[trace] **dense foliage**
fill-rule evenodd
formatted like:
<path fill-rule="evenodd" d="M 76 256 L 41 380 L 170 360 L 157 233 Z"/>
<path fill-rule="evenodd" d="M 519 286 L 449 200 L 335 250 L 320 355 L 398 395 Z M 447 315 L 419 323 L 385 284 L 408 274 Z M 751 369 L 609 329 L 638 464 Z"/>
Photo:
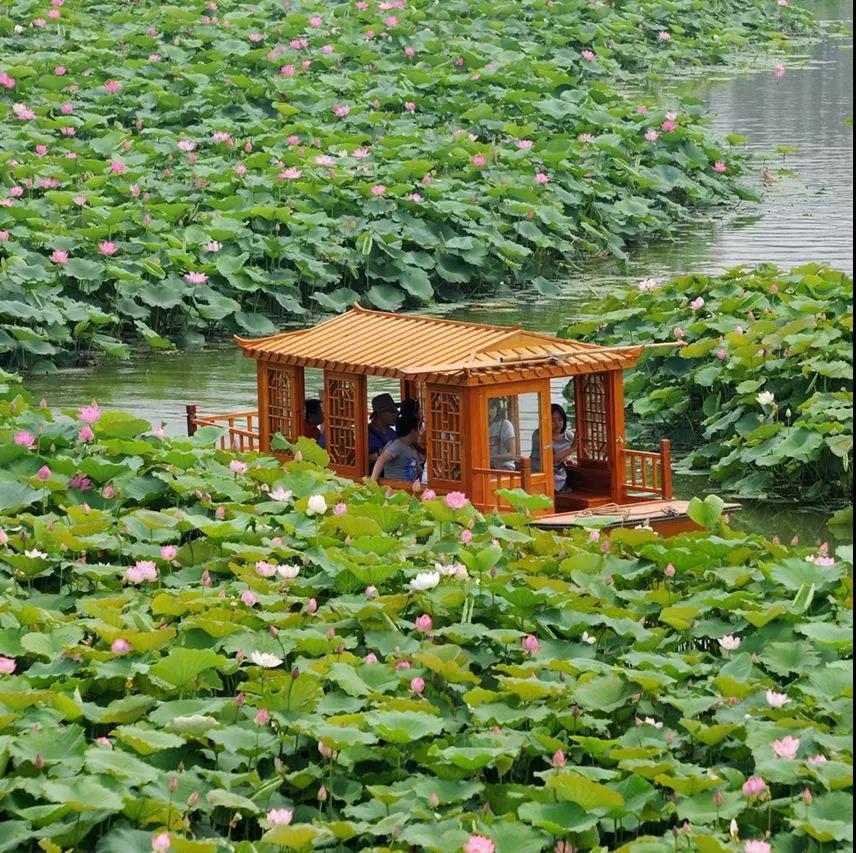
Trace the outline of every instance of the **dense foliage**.
<path fill-rule="evenodd" d="M 810 12 L 770 0 L 703 2 L 656 0 L 614 5 L 584 0 L 527 0 L 503 5 L 490 2 L 414 0 L 232 4 L 91 3 L 10 1 L 0 19 L 0 356 L 5 364 L 45 367 L 77 350 L 125 353 L 124 340 L 144 340 L 154 348 L 197 345 L 213 326 L 255 335 L 272 332 L 271 315 L 300 316 L 308 307 L 340 310 L 358 298 L 385 309 L 514 277 L 548 287 L 549 261 L 587 251 L 621 252 L 626 241 L 663 230 L 693 207 L 752 196 L 736 182 L 741 158 L 706 126 L 701 102 L 624 96 L 616 89 L 650 71 L 729 61 L 752 45 L 779 46 L 810 27 Z"/>
<path fill-rule="evenodd" d="M 92 848 L 103 852 L 290 849 L 409 850 L 520 853 L 581 849 L 745 851 L 792 851 L 851 848 L 852 726 L 852 548 L 791 548 L 728 529 L 716 498 L 693 502 L 693 515 L 715 531 L 665 540 L 646 529 L 554 535 L 529 527 L 527 512 L 536 499 L 510 493 L 521 512 L 503 519 L 481 517 L 461 495 L 439 500 L 355 485 L 314 464 L 317 445 L 303 444 L 304 458 L 283 465 L 269 456 L 234 457 L 212 447 L 216 431 L 205 427 L 193 438 L 165 441 L 137 419 L 91 406 L 61 416 L 14 398 L 13 385 L 0 414 L 0 850 Z"/>
<path fill-rule="evenodd" d="M 693 451 L 688 460 L 693 467 L 710 468 L 712 478 L 722 489 L 744 496 L 798 496 L 809 501 L 848 498 L 851 492 L 853 439 L 852 352 L 853 342 L 852 277 L 814 264 L 784 272 L 770 265 L 754 269 L 737 268 L 719 276 L 689 275 L 666 282 L 646 280 L 636 288 L 620 289 L 584 308 L 579 319 L 563 329 L 563 336 L 589 338 L 600 343 L 684 342 L 683 349 L 649 349 L 624 386 L 632 413 L 628 426 L 670 433 L 684 449 Z"/>

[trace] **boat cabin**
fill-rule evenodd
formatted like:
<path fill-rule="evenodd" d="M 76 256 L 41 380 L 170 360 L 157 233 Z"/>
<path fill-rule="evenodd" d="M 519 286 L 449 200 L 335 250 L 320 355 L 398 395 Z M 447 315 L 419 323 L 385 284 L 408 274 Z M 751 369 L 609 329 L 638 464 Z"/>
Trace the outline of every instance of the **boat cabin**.
<path fill-rule="evenodd" d="M 426 462 L 421 484 L 439 494 L 463 491 L 480 511 L 511 509 L 498 493 L 517 488 L 551 497 L 558 515 L 602 508 L 672 500 L 669 442 L 664 440 L 654 453 L 625 446 L 623 371 L 636 365 L 644 346 L 604 347 L 524 330 L 518 326 L 502 327 L 355 308 L 310 328 L 257 339 L 234 338 L 246 357 L 256 360 L 258 410 L 205 416 L 188 405 L 188 428 L 191 433 L 202 423 L 227 427 L 221 446 L 241 450 L 269 451 L 276 433 L 293 442 L 304 432 L 305 398 L 320 397 L 323 402 L 323 440 L 333 471 L 357 481 L 369 476 L 369 378 L 380 376 L 393 383 L 401 398 L 418 401 L 423 423 L 421 446 Z M 551 405 L 555 399 L 567 412 L 571 455 L 555 469 Z M 306 370 L 318 371 L 314 393 L 307 394 Z M 379 480 L 392 486 L 411 489 L 414 483 Z M 633 515 L 644 519 L 647 508 L 635 507 Z"/>

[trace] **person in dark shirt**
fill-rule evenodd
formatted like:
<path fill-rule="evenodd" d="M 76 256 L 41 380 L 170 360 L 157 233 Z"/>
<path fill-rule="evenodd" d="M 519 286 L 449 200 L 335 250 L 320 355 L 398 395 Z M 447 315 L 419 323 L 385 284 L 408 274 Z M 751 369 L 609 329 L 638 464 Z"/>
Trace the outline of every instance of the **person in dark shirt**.
<path fill-rule="evenodd" d="M 324 420 L 323 407 L 320 399 L 316 398 L 305 399 L 305 409 L 303 429 L 301 434 L 316 441 L 320 441 L 322 435 L 321 428 Z"/>
<path fill-rule="evenodd" d="M 419 422 L 417 418 L 412 414 L 402 414 L 397 418 L 395 430 L 396 438 L 382 449 L 373 467 L 371 478 L 376 481 L 382 476 L 387 479 L 413 484 L 420 481 L 421 473 L 421 464 L 419 455 L 414 446 L 418 436 Z"/>
<path fill-rule="evenodd" d="M 372 471 L 379 455 L 387 445 L 398 437 L 394 427 L 398 414 L 398 406 L 390 394 L 384 393 L 374 397 L 371 402 L 371 413 L 368 428 L 369 473 Z"/>

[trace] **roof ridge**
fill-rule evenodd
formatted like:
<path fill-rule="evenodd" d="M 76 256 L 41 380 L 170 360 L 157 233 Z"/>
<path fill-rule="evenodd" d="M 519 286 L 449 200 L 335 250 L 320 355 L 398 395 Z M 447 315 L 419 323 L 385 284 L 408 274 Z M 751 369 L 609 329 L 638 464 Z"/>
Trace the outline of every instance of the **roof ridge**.
<path fill-rule="evenodd" d="M 379 316 L 384 316 L 407 320 L 412 320 L 443 325 L 452 325 L 463 327 L 496 331 L 512 332 L 527 331 L 518 322 L 511 326 L 484 324 L 468 321 L 454 320 L 443 317 L 431 317 L 418 314 L 389 312 L 366 308 L 354 302 L 353 309 L 363 313 Z"/>

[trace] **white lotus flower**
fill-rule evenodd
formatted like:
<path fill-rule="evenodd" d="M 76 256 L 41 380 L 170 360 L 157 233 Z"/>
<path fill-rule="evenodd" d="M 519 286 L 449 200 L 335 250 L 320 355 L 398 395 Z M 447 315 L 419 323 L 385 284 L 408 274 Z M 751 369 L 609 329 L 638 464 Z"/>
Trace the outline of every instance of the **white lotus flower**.
<path fill-rule="evenodd" d="M 290 490 L 285 490 L 281 485 L 267 495 L 270 499 L 279 502 L 288 502 L 292 497 L 294 493 Z"/>
<path fill-rule="evenodd" d="M 591 645 L 596 643 L 596 637 L 588 634 L 587 631 L 584 631 L 581 638 L 582 642 L 586 643 Z"/>
<path fill-rule="evenodd" d="M 48 554 L 37 549 L 33 549 L 24 551 L 24 556 L 31 558 L 38 559 L 44 559 L 48 558 Z"/>
<path fill-rule="evenodd" d="M 300 566 L 294 565 L 279 565 L 275 567 L 277 572 L 283 579 L 295 579 L 299 574 L 300 570 Z"/>
<path fill-rule="evenodd" d="M 440 573 L 436 572 L 419 572 L 416 577 L 409 582 L 409 587 L 412 592 L 424 591 L 435 588 L 440 583 Z"/>
<path fill-rule="evenodd" d="M 264 653 L 257 651 L 253 651 L 251 655 L 252 662 L 263 668 L 274 668 L 282 664 L 283 660 L 272 654 Z"/>
<path fill-rule="evenodd" d="M 662 280 L 654 278 L 651 278 L 640 281 L 637 286 L 641 292 L 651 292 L 657 290 L 662 284 Z"/>
<path fill-rule="evenodd" d="M 327 510 L 327 504 L 324 495 L 312 495 L 308 500 L 306 514 L 310 516 L 317 514 L 323 515 Z"/>
<path fill-rule="evenodd" d="M 773 393 L 768 391 L 764 391 L 757 394 L 756 399 L 760 406 L 764 407 L 771 406 L 775 401 L 775 397 Z"/>
<path fill-rule="evenodd" d="M 726 635 L 718 639 L 718 642 L 721 648 L 728 651 L 736 650 L 741 645 L 741 639 L 732 635 Z"/>
<path fill-rule="evenodd" d="M 731 839 L 736 841 L 739 837 L 739 830 L 738 825 L 736 819 L 732 818 L 730 822 L 730 827 L 729 827 Z"/>

